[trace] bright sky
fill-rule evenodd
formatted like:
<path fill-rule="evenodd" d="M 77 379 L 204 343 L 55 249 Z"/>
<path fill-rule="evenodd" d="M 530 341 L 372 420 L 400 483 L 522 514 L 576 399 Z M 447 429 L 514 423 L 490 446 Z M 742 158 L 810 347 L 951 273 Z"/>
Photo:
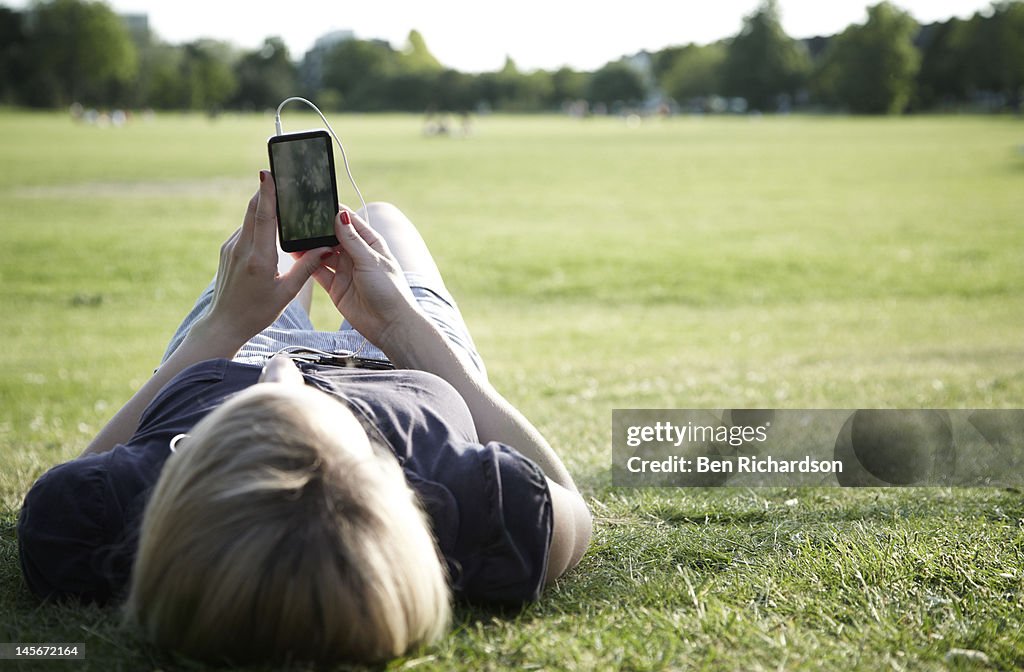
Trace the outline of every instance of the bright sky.
<path fill-rule="evenodd" d="M 248 0 L 242 3 L 219 0 L 106 0 L 119 13 L 148 13 L 150 28 L 163 40 L 178 44 L 201 37 L 221 38 L 243 48 L 257 48 L 266 36 L 282 36 L 294 59 L 300 59 L 318 37 L 333 30 L 350 29 L 361 39 L 383 38 L 400 49 L 411 29 L 419 29 L 432 53 L 445 65 L 468 73 L 499 70 L 508 54 L 521 70 L 543 69 L 553 70 L 566 64 L 578 70 L 593 70 L 623 55 L 693 42 L 704 44 L 738 33 L 744 17 L 757 9 L 760 0 L 621 0 L 614 2 L 570 0 L 508 0 L 498 3 L 475 0 L 363 0 L 356 2 L 317 0 Z M 792 38 L 835 34 L 849 25 L 866 21 L 866 8 L 879 0 L 779 0 L 783 27 Z M 893 1 L 923 24 L 955 17 L 966 18 L 990 5 L 990 0 L 897 0 Z M 0 0 L 0 4 L 24 8 L 28 0 Z"/>

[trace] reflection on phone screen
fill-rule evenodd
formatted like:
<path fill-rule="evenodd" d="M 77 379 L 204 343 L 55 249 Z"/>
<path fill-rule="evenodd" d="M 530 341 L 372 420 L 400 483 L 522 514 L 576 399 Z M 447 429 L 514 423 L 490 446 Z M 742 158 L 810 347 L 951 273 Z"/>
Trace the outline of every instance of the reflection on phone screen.
<path fill-rule="evenodd" d="M 289 241 L 332 236 L 334 232 L 335 203 L 328 152 L 330 147 L 321 137 L 316 137 L 284 142 L 279 142 L 272 145 L 275 178 L 282 240 Z"/>

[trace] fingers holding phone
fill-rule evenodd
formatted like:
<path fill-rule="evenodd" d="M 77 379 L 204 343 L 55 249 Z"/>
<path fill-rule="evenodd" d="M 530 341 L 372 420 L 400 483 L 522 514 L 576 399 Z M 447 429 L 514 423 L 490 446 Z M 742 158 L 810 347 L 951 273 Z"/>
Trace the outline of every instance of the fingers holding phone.
<path fill-rule="evenodd" d="M 209 316 L 220 325 L 221 329 L 244 342 L 271 324 L 298 293 L 309 278 L 320 265 L 321 257 L 332 250 L 326 247 L 306 251 L 285 274 L 278 274 L 273 179 L 265 170 L 260 172 L 260 191 L 249 204 L 242 226 L 222 245 L 213 302 Z"/>

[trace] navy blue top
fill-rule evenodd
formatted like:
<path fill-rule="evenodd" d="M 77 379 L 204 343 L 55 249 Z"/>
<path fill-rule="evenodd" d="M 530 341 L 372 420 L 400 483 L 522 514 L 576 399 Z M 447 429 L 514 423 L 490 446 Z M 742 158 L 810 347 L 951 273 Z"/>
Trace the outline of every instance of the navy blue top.
<path fill-rule="evenodd" d="M 478 601 L 517 603 L 538 598 L 545 574 L 552 529 L 551 497 L 544 475 L 535 464 L 503 443 L 479 444 L 471 414 L 460 394 L 443 379 L 424 372 L 407 370 L 381 371 L 304 366 L 307 381 L 345 402 L 362 421 L 373 441 L 391 449 L 428 515 L 456 596 Z M 74 597 L 89 601 L 105 602 L 125 597 L 144 506 L 169 453 L 169 441 L 178 434 L 188 432 L 197 422 L 233 394 L 257 382 L 261 367 L 221 360 L 204 361 L 185 370 L 164 387 L 147 408 L 132 439 L 102 454 L 85 456 L 49 469 L 28 492 L 18 523 L 21 565 L 28 585 L 39 597 Z"/>

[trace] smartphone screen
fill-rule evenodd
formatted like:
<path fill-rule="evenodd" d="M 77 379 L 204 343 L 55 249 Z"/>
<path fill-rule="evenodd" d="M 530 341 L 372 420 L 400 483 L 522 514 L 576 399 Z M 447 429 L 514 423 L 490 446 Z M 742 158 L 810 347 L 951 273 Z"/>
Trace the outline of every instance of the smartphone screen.
<path fill-rule="evenodd" d="M 268 144 L 271 171 L 275 181 L 277 196 L 277 215 L 281 248 L 287 252 L 304 250 L 339 244 L 334 233 L 334 221 L 339 207 L 331 138 L 323 129 L 312 131 L 274 136 L 269 139 Z"/>

